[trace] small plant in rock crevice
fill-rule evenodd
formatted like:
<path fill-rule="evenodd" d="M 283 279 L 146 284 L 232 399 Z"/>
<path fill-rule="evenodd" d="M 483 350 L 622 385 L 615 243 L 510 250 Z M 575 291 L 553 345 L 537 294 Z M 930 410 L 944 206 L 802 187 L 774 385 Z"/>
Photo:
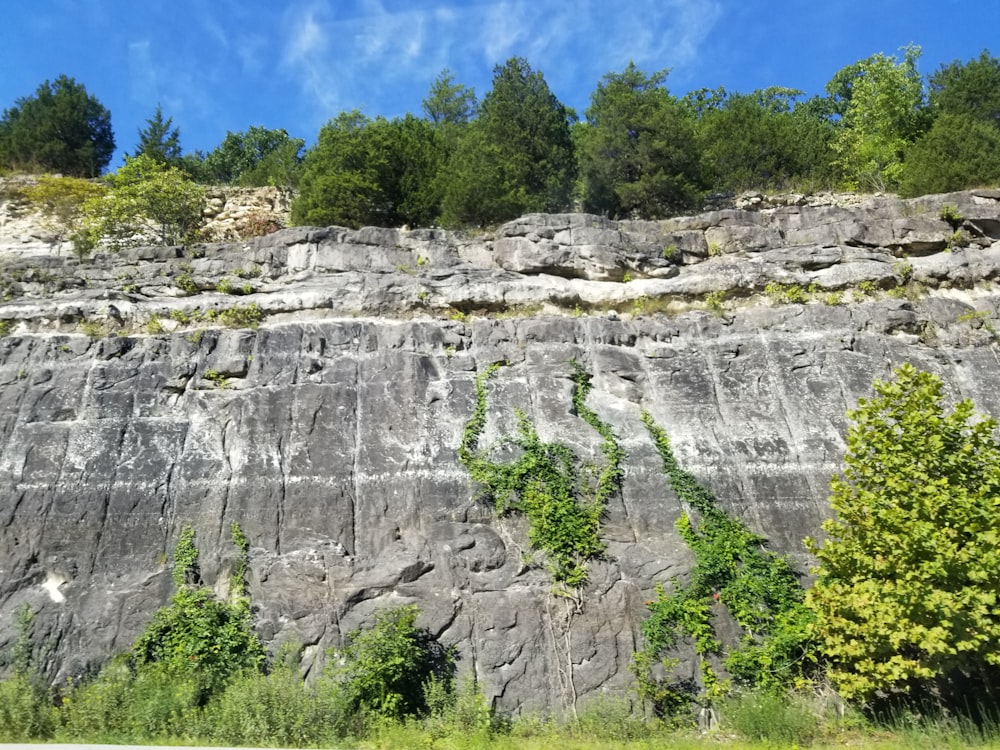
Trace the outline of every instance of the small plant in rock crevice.
<path fill-rule="evenodd" d="M 581 463 L 565 444 L 543 442 L 525 414 L 518 412 L 518 434 L 503 441 L 520 449 L 520 456 L 510 464 L 491 461 L 487 450 L 480 448 L 479 440 L 487 419 L 487 381 L 499 370 L 500 364 L 493 364 L 477 376 L 475 383 L 475 409 L 464 430 L 458 456 L 500 515 L 516 512 L 523 513 L 529 521 L 528 537 L 532 548 L 545 552 L 550 572 L 557 583 L 570 589 L 582 586 L 587 580 L 586 562 L 602 555 L 604 546 L 599 537 L 600 523 L 608 501 L 619 490 L 623 476 L 624 453 L 612 429 L 585 403 L 592 386 L 589 374 L 573 362 L 573 400 L 574 412 L 601 436 L 605 464 L 601 467 Z"/>

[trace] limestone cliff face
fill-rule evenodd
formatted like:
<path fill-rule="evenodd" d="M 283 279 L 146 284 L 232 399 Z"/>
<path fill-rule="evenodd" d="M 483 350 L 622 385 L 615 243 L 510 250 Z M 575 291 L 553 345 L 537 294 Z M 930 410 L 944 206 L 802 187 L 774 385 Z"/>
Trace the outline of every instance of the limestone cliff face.
<path fill-rule="evenodd" d="M 479 236 L 424 230 L 288 229 L 244 243 L 136 250 L 79 263 L 2 228 L 0 281 L 8 296 L 0 311 L 11 332 L 0 341 L 0 650 L 14 639 L 14 612 L 26 602 L 38 610 L 36 635 L 48 648 L 51 677 L 80 673 L 126 648 L 171 592 L 168 560 L 181 525 L 194 525 L 205 579 L 223 592 L 235 557 L 228 526 L 237 521 L 251 541 L 250 587 L 261 633 L 272 644 L 295 637 L 306 645 L 306 665 L 318 669 L 324 651 L 383 607 L 414 601 L 424 610 L 420 622 L 457 650 L 461 670 L 475 670 L 486 693 L 504 710 L 560 710 L 593 692 L 622 689 L 654 582 L 685 575 L 690 557 L 673 528 L 680 511 L 638 415 L 647 409 L 671 437 L 679 457 L 728 507 L 806 569 L 801 540 L 827 515 L 828 482 L 843 458 L 846 409 L 904 360 L 942 375 L 954 397 L 972 397 L 983 410 L 1000 415 L 994 281 L 1000 268 L 1000 192 L 984 191 L 906 201 L 878 197 L 852 205 L 764 205 L 660 222 L 613 222 L 585 215 L 529 216 Z M 474 377 L 492 362 L 507 361 L 490 383 L 487 444 L 512 432 L 517 408 L 532 418 L 543 438 L 566 441 L 584 460 L 599 460 L 600 438 L 572 411 L 570 359 L 593 374 L 592 408 L 613 427 L 628 455 L 623 493 L 610 506 L 601 535 L 608 549 L 577 602 L 552 595 L 549 575 L 528 554 L 526 527 L 517 517 L 499 519 L 479 498 L 456 454 L 463 427 L 472 410 Z M 778 303 L 776 283 L 808 293 L 808 302 Z M 945 204 L 961 213 L 962 238 L 939 216 Z"/>

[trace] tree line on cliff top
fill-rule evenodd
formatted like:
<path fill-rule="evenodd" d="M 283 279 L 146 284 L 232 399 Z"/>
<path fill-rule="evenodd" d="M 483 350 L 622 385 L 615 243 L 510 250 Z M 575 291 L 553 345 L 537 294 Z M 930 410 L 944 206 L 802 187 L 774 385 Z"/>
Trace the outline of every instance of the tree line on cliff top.
<path fill-rule="evenodd" d="M 292 220 L 302 225 L 477 226 L 494 224 L 526 213 L 580 210 L 615 217 L 657 218 L 699 208 L 709 193 L 763 190 L 840 188 L 863 191 L 892 191 L 908 196 L 996 184 L 1000 179 L 1000 60 L 986 52 L 966 62 L 954 61 L 925 78 L 916 70 L 920 49 L 911 45 L 895 56 L 878 53 L 836 71 L 823 95 L 805 99 L 801 91 L 776 86 L 746 93 L 704 89 L 678 97 L 667 88 L 668 71 L 645 73 L 633 64 L 601 78 L 582 117 L 559 101 L 541 74 L 520 57 L 495 66 L 491 88 L 481 99 L 445 69 L 430 87 L 421 115 L 373 119 L 356 110 L 340 113 L 321 128 L 313 147 L 281 130 L 254 126 L 227 137 L 209 153 L 182 153 L 179 130 L 159 106 L 146 124 L 130 157 L 146 155 L 200 183 L 297 187 Z M 0 124 L 0 169 L 58 173 L 97 178 L 109 164 L 115 148 L 110 112 L 79 83 L 63 75 L 4 111 Z"/>

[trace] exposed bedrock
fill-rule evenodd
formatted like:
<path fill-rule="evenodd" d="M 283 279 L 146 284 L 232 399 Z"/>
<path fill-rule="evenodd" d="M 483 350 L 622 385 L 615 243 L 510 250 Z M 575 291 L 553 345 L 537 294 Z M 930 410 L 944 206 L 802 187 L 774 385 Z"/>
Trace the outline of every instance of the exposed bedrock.
<path fill-rule="evenodd" d="M 715 492 L 721 503 L 808 570 L 802 543 L 827 514 L 828 484 L 844 457 L 845 411 L 902 361 L 939 373 L 953 398 L 971 397 L 982 410 L 1000 416 L 994 279 L 1000 267 L 998 194 L 986 191 L 902 202 L 886 198 L 846 207 L 791 205 L 765 211 L 729 210 L 663 222 L 615 222 L 580 215 L 530 216 L 475 238 L 433 230 L 290 229 L 246 243 L 189 249 L 147 248 L 79 263 L 51 248 L 6 253 L 9 298 L 0 308 L 13 331 L 0 341 L 0 650 L 15 639 L 14 612 L 26 602 L 38 611 L 35 634 L 53 680 L 90 670 L 128 646 L 171 593 L 169 559 L 181 526 L 194 525 L 204 579 L 224 594 L 236 554 L 228 530 L 237 521 L 250 540 L 250 591 L 260 631 L 268 643 L 301 640 L 308 669 L 379 608 L 415 601 L 424 611 L 419 622 L 457 650 L 460 670 L 475 670 L 485 693 L 503 710 L 562 710 L 591 694 L 622 689 L 654 583 L 686 574 L 691 560 L 673 525 L 681 511 L 638 416 L 646 409 L 669 434 L 681 462 Z M 600 436 L 573 413 L 570 359 L 594 375 L 589 405 L 614 428 L 627 454 L 624 488 L 609 507 L 601 535 L 608 548 L 577 601 L 553 595 L 550 576 L 529 552 L 524 519 L 498 516 L 480 498 L 456 456 L 463 428 L 474 407 L 474 378 L 493 362 L 507 362 L 489 382 L 486 444 L 513 433 L 521 409 L 547 440 L 564 440 L 585 461 L 601 462 Z M 222 328 L 199 312 L 253 304 L 260 311 L 259 328 Z M 762 293 L 769 282 L 813 288 L 808 304 L 775 304 Z M 938 212 L 944 203 L 960 209 L 967 242 L 960 247 Z M 702 295 L 719 289 L 728 295 L 722 311 L 703 310 Z M 242 297 L 217 291 L 223 277 L 253 287 Z M 203 292 L 182 291 L 177 277 L 187 274 Z M 826 304 L 818 295 L 840 290 L 841 304 Z M 896 298 L 883 292 L 906 284 L 918 284 Z M 20 241 L 7 234 L 0 252 Z"/>

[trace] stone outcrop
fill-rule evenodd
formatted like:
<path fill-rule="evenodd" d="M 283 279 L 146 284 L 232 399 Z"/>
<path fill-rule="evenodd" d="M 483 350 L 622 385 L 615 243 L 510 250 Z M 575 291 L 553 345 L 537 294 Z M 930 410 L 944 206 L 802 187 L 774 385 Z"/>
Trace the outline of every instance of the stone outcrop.
<path fill-rule="evenodd" d="M 53 679 L 90 670 L 129 645 L 170 592 L 169 557 L 181 526 L 194 525 L 204 578 L 224 593 L 235 557 L 228 526 L 237 521 L 251 541 L 250 588 L 261 633 L 271 645 L 294 638 L 305 645 L 305 668 L 318 670 L 325 651 L 383 607 L 415 601 L 424 611 L 419 622 L 457 650 L 460 670 L 475 670 L 486 694 L 503 710 L 560 710 L 595 693 L 625 689 L 644 610 L 656 582 L 685 574 L 691 558 L 673 528 L 680 511 L 638 415 L 645 408 L 669 434 L 680 459 L 735 513 L 806 570 L 802 541 L 827 514 L 828 483 L 844 455 L 845 411 L 904 360 L 943 375 L 952 397 L 971 397 L 984 410 L 999 415 L 996 276 L 1000 273 L 1000 191 L 980 191 L 906 201 L 880 196 L 846 203 L 743 201 L 745 206 L 659 222 L 616 222 L 581 214 L 527 216 L 485 234 L 396 229 L 291 228 L 243 242 L 179 248 L 141 248 L 79 262 L 40 240 L 27 242 L 1 225 L 0 386 L 0 650 L 14 640 L 14 612 L 26 602 L 38 611 L 35 634 Z M 607 555 L 590 566 L 590 582 L 575 600 L 553 596 L 550 576 L 528 551 L 526 527 L 519 517 L 499 518 L 478 496 L 456 454 L 478 373 L 494 362 L 506 362 L 490 383 L 486 443 L 495 443 L 516 427 L 515 409 L 527 413 L 544 439 L 565 441 L 583 460 L 600 461 L 600 437 L 572 412 L 570 359 L 593 374 L 592 408 L 613 427 L 627 453 L 625 486 L 608 510 L 602 531 Z"/>

